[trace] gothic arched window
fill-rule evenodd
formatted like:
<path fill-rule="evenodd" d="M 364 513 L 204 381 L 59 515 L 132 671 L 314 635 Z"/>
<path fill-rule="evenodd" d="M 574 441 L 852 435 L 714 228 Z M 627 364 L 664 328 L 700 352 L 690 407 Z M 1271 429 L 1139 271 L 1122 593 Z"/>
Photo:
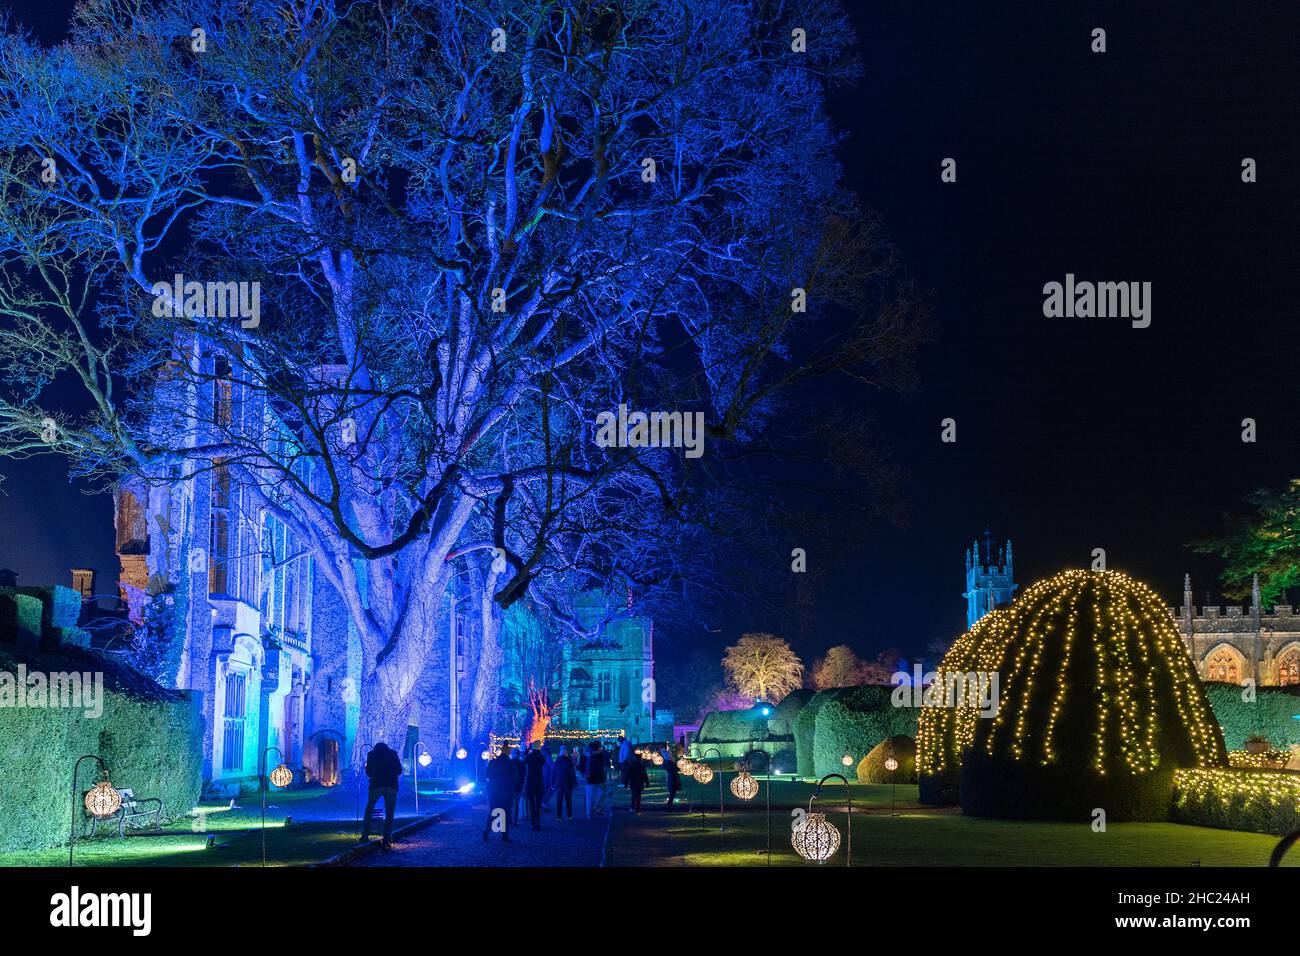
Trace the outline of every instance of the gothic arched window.
<path fill-rule="evenodd" d="M 1279 664 L 1279 682 L 1280 686 L 1300 685 L 1300 650 L 1292 650 L 1283 656 Z"/>
<path fill-rule="evenodd" d="M 1239 684 L 1241 679 L 1241 672 L 1238 657 L 1229 651 L 1224 649 L 1215 652 L 1207 659 L 1206 666 L 1207 681 Z"/>

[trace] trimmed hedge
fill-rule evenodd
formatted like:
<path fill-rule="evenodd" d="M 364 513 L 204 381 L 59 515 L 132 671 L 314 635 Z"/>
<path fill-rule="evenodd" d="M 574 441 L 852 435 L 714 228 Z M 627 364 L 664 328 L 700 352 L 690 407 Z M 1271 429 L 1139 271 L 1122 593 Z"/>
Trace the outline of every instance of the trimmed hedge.
<path fill-rule="evenodd" d="M 763 740 L 768 735 L 767 718 L 762 715 L 757 707 L 744 710 L 732 711 L 718 711 L 707 714 L 695 739 L 702 744 L 735 743 Z"/>
<path fill-rule="evenodd" d="M 804 707 L 815 694 L 814 690 L 806 688 L 801 688 L 792 691 L 788 694 L 776 705 L 771 716 L 768 721 L 768 728 L 770 733 L 776 736 L 789 737 L 793 738 L 795 721 Z"/>
<path fill-rule="evenodd" d="M 200 796 L 203 728 L 199 697 L 189 692 L 166 690 L 105 655 L 67 646 L 56 652 L 34 654 L 0 644 L 0 669 L 16 675 L 19 662 L 30 672 L 86 672 L 103 674 L 103 714 L 89 717 L 84 709 L 11 707 L 0 710 L 0 787 L 0 851 L 43 848 L 66 844 L 70 822 L 69 790 L 73 765 L 84 754 L 98 754 L 107 764 L 114 787 L 132 789 L 137 798 L 158 797 L 164 801 L 165 819 L 186 815 L 196 804 Z M 83 793 L 98 780 L 98 767 L 90 760 L 81 763 L 77 792 Z M 84 810 L 77 804 L 78 825 L 84 823 Z"/>
<path fill-rule="evenodd" d="M 814 774 L 819 777 L 829 773 L 842 773 L 851 780 L 855 778 L 858 759 L 887 738 L 902 734 L 914 738 L 917 732 L 917 710 L 909 707 L 896 707 L 892 702 L 893 687 L 873 685 L 862 685 L 844 689 L 842 694 L 824 704 L 816 714 L 812 748 Z M 841 760 L 846 752 L 855 758 L 852 765 L 846 768 Z"/>
<path fill-rule="evenodd" d="M 1217 828 L 1260 832 L 1282 836 L 1300 829 L 1300 774 L 1292 772 L 1239 769 L 1189 769 L 1176 772 L 1172 819 L 1179 822 Z"/>
<path fill-rule="evenodd" d="M 797 765 L 796 771 L 799 776 L 810 777 L 815 774 L 814 748 L 814 740 L 816 716 L 823 706 L 843 693 L 848 688 L 833 688 L 815 693 L 805 704 L 799 712 L 794 722 L 794 735 Z"/>
<path fill-rule="evenodd" d="M 876 784 L 885 783 L 916 783 L 915 740 L 907 735 L 896 735 L 877 744 L 858 764 L 856 774 L 859 782 Z M 898 762 L 898 768 L 891 773 L 885 766 L 885 760 L 892 754 Z"/>
<path fill-rule="evenodd" d="M 1103 808 L 1109 822 L 1140 820 L 1168 820 L 1175 767 L 1168 765 L 1140 774 L 1116 766 L 1105 776 L 1081 771 L 1077 765 L 1039 766 L 1002 755 L 990 755 L 976 746 L 967 751 L 960 768 L 960 803 L 964 814 L 980 817 L 1027 820 L 1055 820 L 1091 822 L 1095 808 Z"/>
<path fill-rule="evenodd" d="M 1231 684 L 1206 683 L 1205 690 L 1216 719 L 1222 730 L 1228 750 L 1243 750 L 1247 738 L 1255 734 L 1265 736 L 1274 748 L 1286 750 L 1292 744 L 1300 744 L 1300 721 L 1292 718 L 1300 712 L 1300 687 L 1258 687 L 1255 691 L 1256 699 L 1252 704 L 1242 700 L 1243 688 Z"/>

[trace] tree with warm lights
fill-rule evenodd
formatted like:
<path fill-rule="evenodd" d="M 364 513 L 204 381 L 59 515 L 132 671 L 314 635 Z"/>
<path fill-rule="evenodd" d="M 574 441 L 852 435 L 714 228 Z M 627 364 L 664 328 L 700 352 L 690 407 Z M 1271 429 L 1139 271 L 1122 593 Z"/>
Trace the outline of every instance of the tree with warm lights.
<path fill-rule="evenodd" d="M 778 702 L 791 691 L 802 686 L 804 666 L 787 642 L 775 635 L 764 633 L 749 633 L 741 636 L 737 643 L 726 649 L 723 660 L 723 667 L 730 682 L 741 694 L 773 703 Z"/>
<path fill-rule="evenodd" d="M 851 686 L 862 682 L 863 664 L 851 647 L 843 644 L 829 648 L 825 656 L 815 661 L 811 673 L 813 687 L 819 690 L 840 687 Z"/>

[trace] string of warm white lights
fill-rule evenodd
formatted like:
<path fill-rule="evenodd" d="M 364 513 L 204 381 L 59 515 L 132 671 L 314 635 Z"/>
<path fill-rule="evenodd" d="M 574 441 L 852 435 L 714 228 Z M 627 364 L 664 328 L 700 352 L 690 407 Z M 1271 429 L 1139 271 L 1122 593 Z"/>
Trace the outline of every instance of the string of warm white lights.
<path fill-rule="evenodd" d="M 1092 707 L 1089 765 L 1099 776 L 1120 769 L 1133 774 L 1147 774 L 1172 757 L 1202 768 L 1225 765 L 1221 734 L 1182 641 L 1162 601 L 1149 587 L 1121 572 L 1068 570 L 1032 585 L 1011 606 L 989 613 L 954 643 L 942 660 L 919 715 L 917 749 L 918 771 L 929 777 L 955 771 L 965 750 L 980 744 L 989 755 L 1000 753 L 1050 766 L 1059 761 L 1060 718 L 1071 708 Z M 970 675 L 1000 674 L 1000 692 L 996 717 L 981 721 L 977 700 L 944 701 L 950 682 Z M 1163 701 L 1170 701 L 1186 734 L 1190 753 L 1173 755 L 1161 753 Z"/>
<path fill-rule="evenodd" d="M 1235 803 L 1246 804 L 1254 803 L 1263 804 L 1265 808 L 1286 808 L 1300 815 L 1300 775 L 1232 769 L 1214 769 L 1196 768 L 1176 771 L 1174 775 L 1175 795 L 1176 800 L 1190 799 L 1204 804 L 1216 799 L 1225 809 Z"/>

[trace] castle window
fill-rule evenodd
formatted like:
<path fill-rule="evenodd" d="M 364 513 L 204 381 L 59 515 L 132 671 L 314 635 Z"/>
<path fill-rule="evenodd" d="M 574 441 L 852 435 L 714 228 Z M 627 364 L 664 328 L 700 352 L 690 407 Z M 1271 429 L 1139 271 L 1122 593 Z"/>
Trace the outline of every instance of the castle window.
<path fill-rule="evenodd" d="M 214 364 L 213 397 L 213 422 L 220 427 L 228 427 L 232 420 L 232 368 L 229 361 L 224 358 L 218 358 Z"/>
<path fill-rule="evenodd" d="M 222 764 L 224 771 L 242 771 L 244 756 L 244 735 L 246 719 L 246 675 L 239 673 L 227 673 L 225 685 L 225 705 Z"/>
<path fill-rule="evenodd" d="M 231 487 L 228 467 L 223 461 L 214 465 L 211 474 L 211 487 L 209 565 L 209 593 L 229 594 L 230 507 Z"/>
<path fill-rule="evenodd" d="M 1283 686 L 1300 685 L 1300 651 L 1292 651 L 1282 658 L 1279 665 L 1279 684 Z"/>
<path fill-rule="evenodd" d="M 595 691 L 595 701 L 602 704 L 609 703 L 613 700 L 613 680 L 610 672 L 601 672 L 597 677 Z"/>
<path fill-rule="evenodd" d="M 1239 684 L 1241 679 L 1240 665 L 1237 656 L 1225 650 L 1220 650 L 1210 656 L 1206 664 L 1207 681 Z"/>

